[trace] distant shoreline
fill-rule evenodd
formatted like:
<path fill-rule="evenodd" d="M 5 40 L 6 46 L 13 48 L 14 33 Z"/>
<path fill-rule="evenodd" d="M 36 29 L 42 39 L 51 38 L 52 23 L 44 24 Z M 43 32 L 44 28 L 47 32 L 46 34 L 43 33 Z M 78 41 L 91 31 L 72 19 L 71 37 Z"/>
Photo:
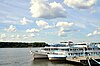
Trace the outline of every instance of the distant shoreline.
<path fill-rule="evenodd" d="M 48 44 L 44 42 L 35 42 L 31 43 L 19 42 L 0 42 L 0 48 L 28 48 L 33 47 L 33 48 L 37 47 L 41 47 L 48 46 Z M 100 42 L 96 42 L 98 43 L 91 43 L 94 44 L 100 44 Z"/>
<path fill-rule="evenodd" d="M 40 42 L 28 43 L 16 42 L 0 42 L 0 48 L 23 48 L 36 47 L 43 47 L 48 45 L 48 44 L 44 42 Z"/>

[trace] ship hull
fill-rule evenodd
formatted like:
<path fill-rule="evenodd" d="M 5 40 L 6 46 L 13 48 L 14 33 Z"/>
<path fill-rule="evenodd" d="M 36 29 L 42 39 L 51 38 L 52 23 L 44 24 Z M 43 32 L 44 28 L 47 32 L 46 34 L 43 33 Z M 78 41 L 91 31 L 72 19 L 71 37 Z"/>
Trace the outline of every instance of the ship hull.
<path fill-rule="evenodd" d="M 48 57 L 50 61 L 63 61 L 61 60 L 66 61 L 66 56 L 64 55 L 58 55 L 48 54 Z"/>
<path fill-rule="evenodd" d="M 48 59 L 48 55 L 46 54 L 44 54 L 40 53 L 42 54 L 38 53 L 34 53 L 33 56 L 34 59 Z"/>

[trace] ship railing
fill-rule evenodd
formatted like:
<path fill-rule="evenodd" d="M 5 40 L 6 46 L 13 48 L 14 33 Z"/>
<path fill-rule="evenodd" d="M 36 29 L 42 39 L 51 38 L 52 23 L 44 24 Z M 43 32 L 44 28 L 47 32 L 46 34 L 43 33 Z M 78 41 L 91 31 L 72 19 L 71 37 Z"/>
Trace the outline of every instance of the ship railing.
<path fill-rule="evenodd" d="M 100 50 L 87 50 L 84 52 L 100 52 Z"/>

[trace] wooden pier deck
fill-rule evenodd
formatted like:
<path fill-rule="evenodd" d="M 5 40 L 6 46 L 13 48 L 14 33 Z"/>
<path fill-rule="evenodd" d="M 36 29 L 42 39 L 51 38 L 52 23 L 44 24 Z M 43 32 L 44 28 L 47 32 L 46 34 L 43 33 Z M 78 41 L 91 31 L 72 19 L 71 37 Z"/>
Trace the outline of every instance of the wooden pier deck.
<path fill-rule="evenodd" d="M 80 63 L 81 60 L 87 60 L 87 58 L 90 59 L 88 58 L 100 59 L 100 56 L 82 56 L 78 57 L 66 58 L 67 61 L 76 62 Z"/>

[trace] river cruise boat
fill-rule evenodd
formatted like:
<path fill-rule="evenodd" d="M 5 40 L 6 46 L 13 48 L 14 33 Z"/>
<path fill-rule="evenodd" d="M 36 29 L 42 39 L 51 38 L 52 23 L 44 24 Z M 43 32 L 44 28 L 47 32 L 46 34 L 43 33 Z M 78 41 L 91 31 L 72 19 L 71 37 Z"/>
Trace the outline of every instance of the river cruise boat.
<path fill-rule="evenodd" d="M 60 60 L 64 60 L 68 61 L 77 62 L 84 64 L 88 63 L 88 62 L 87 58 L 88 59 L 92 58 L 98 61 L 100 60 L 100 45 L 96 44 L 92 44 L 82 43 L 75 43 L 77 44 L 73 43 L 69 42 L 71 43 L 62 44 L 58 44 L 46 47 L 44 47 L 37 51 L 33 52 L 31 50 L 32 56 L 33 54 L 34 59 L 37 58 L 46 58 L 50 60 L 51 61 Z M 85 61 L 87 60 L 87 62 Z"/>
<path fill-rule="evenodd" d="M 49 54 L 48 55 L 49 60 L 53 61 L 58 60 L 64 60 L 68 61 L 81 63 L 85 65 L 92 64 L 92 65 L 95 64 L 100 65 L 100 64 L 97 63 L 100 63 L 100 62 L 97 61 L 100 61 L 100 47 L 97 46 L 99 45 L 93 44 L 84 44 L 80 43 L 82 44 L 76 44 L 70 45 L 66 47 L 62 47 L 56 48 L 58 49 Z M 91 59 L 92 57 L 92 61 Z"/>
<path fill-rule="evenodd" d="M 55 54 L 59 52 L 61 55 L 60 50 L 64 50 L 63 49 L 64 48 L 66 48 L 75 44 L 72 42 L 61 42 L 61 44 L 54 44 L 44 47 L 40 48 L 36 51 L 34 51 L 30 50 L 30 52 L 32 55 L 34 59 L 43 59 L 41 58 L 45 59 L 44 58 L 48 59 L 48 55 L 49 57 L 52 53 L 56 53 Z M 60 55 L 59 54 L 59 56 L 60 56 Z M 61 49 L 61 48 L 62 48 L 62 49 Z"/>
<path fill-rule="evenodd" d="M 48 46 L 42 47 L 35 51 L 30 50 L 31 55 L 32 53 L 33 59 L 48 59 L 48 54 L 50 54 L 55 51 L 59 49 L 58 48 L 67 46 L 64 44 L 52 44 L 54 45 L 50 45 Z"/>

